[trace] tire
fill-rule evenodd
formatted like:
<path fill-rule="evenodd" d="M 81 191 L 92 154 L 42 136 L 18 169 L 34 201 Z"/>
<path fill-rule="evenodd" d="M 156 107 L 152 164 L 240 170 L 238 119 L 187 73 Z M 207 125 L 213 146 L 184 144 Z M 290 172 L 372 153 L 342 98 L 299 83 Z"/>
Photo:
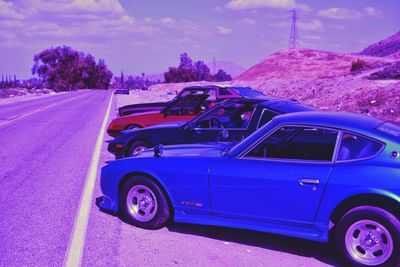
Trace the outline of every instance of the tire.
<path fill-rule="evenodd" d="M 345 261 L 346 265 L 355 266 L 379 266 L 396 267 L 400 266 L 400 221 L 394 215 L 383 209 L 377 207 L 367 206 L 362 206 L 349 211 L 342 217 L 337 226 L 335 233 L 335 240 L 338 251 Z"/>
<path fill-rule="evenodd" d="M 132 142 L 128 149 L 127 156 L 132 156 L 140 154 L 142 151 L 151 147 L 149 144 L 143 141 L 136 141 Z"/>
<path fill-rule="evenodd" d="M 122 187 L 120 194 L 120 213 L 123 220 L 130 224 L 141 228 L 150 229 L 158 229 L 163 227 L 168 221 L 170 217 L 170 211 L 168 202 L 165 195 L 159 187 L 159 186 L 149 179 L 144 177 L 131 177 Z"/>

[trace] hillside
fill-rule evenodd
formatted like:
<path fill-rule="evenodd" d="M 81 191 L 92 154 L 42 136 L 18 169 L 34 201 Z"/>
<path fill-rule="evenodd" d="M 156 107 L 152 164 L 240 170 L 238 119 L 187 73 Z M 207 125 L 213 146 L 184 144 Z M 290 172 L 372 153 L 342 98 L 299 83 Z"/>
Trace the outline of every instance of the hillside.
<path fill-rule="evenodd" d="M 353 112 L 388 120 L 400 122 L 400 81 L 387 79 L 386 73 L 392 73 L 388 70 L 396 69 L 398 64 L 394 59 L 357 55 L 352 55 L 306 49 L 292 49 L 274 53 L 246 71 L 230 83 L 240 85 L 250 86 L 259 90 L 270 96 L 295 99 L 305 104 L 317 107 L 323 110 Z M 169 92 L 174 93 L 189 85 L 198 84 L 198 82 L 190 83 L 168 84 L 153 85 L 150 89 L 159 92 Z M 352 63 L 361 60 L 366 63 L 363 69 L 351 73 Z"/>
<path fill-rule="evenodd" d="M 400 32 L 397 33 L 387 38 L 369 46 L 359 53 L 362 55 L 386 57 L 397 59 L 400 59 Z"/>
<path fill-rule="evenodd" d="M 233 62 L 229 61 L 216 61 L 215 64 L 215 72 L 218 72 L 219 69 L 221 69 L 225 71 L 228 74 L 232 76 L 232 78 L 235 78 L 245 71 L 246 69 Z M 207 65 L 211 71 L 212 73 L 214 68 L 214 63 L 212 62 L 208 62 Z"/>
<path fill-rule="evenodd" d="M 351 74 L 350 72 L 352 63 L 361 60 L 367 63 L 368 68 L 376 68 L 391 64 L 394 60 L 390 59 L 366 56 L 345 54 L 307 49 L 288 49 L 272 54 L 237 77 L 236 80 L 247 81 L 278 79 L 293 79 L 316 78 L 320 79 L 325 78 L 331 78 L 340 77 Z"/>

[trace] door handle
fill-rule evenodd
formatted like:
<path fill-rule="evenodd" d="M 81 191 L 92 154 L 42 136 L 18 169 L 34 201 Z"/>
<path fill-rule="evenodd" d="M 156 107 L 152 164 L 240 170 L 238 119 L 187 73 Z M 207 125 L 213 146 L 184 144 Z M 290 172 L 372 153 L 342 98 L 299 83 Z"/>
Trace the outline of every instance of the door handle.
<path fill-rule="evenodd" d="M 300 185 L 319 185 L 320 182 L 319 179 L 302 178 L 301 178 L 299 181 Z"/>

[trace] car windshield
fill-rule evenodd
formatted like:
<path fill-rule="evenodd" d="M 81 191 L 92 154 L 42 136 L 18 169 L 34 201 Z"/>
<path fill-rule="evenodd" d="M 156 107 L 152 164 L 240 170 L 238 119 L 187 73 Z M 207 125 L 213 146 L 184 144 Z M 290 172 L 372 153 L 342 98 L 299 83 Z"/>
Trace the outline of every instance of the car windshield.
<path fill-rule="evenodd" d="M 251 98 L 266 96 L 264 94 L 250 87 L 230 87 L 230 89 L 244 97 Z"/>
<path fill-rule="evenodd" d="M 194 88 L 192 89 L 182 91 L 179 95 L 174 98 L 172 102 L 171 102 L 164 108 L 163 113 L 176 111 L 183 110 L 190 113 L 196 114 L 201 111 L 200 105 L 209 97 L 205 89 L 196 89 Z"/>
<path fill-rule="evenodd" d="M 400 137 L 400 125 L 392 122 L 387 122 L 382 124 L 376 129 L 380 131 L 396 137 Z"/>

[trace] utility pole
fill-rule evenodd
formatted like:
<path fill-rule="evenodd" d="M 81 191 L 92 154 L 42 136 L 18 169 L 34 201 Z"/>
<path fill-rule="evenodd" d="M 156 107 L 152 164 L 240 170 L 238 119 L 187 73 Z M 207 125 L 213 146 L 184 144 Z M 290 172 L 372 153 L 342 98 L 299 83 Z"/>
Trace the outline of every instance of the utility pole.
<path fill-rule="evenodd" d="M 122 90 L 124 87 L 124 74 L 122 70 L 121 71 L 120 82 Z"/>
<path fill-rule="evenodd" d="M 297 21 L 298 17 L 297 16 L 297 12 L 295 8 L 288 12 L 292 13 L 291 24 L 291 29 L 289 43 L 289 48 L 296 48 L 297 46 L 297 40 L 298 36 L 297 27 Z"/>
<path fill-rule="evenodd" d="M 213 73 L 215 76 L 216 72 L 216 59 L 214 55 L 213 60 Z"/>

